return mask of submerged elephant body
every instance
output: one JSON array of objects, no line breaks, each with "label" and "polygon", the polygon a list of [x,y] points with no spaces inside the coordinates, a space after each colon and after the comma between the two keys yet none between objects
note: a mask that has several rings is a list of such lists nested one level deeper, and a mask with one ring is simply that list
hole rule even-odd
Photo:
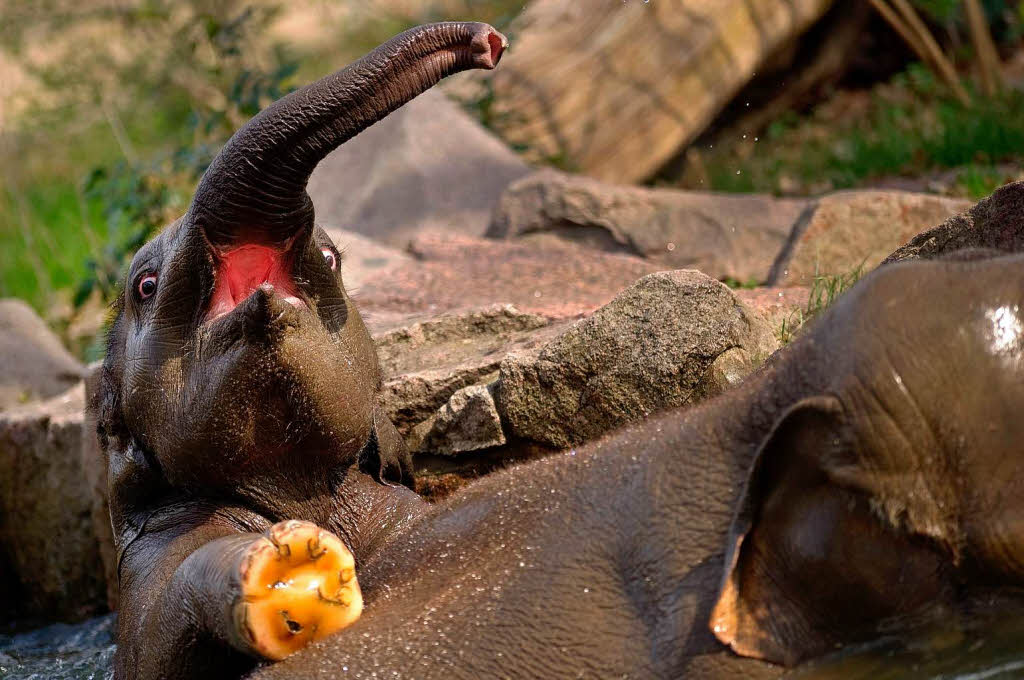
[{"label": "submerged elephant body", "polygon": [[581,448],[481,479],[440,504],[430,506],[408,489],[410,462],[403,441],[376,404],[381,378],[372,342],[342,284],[338,251],[314,222],[304,185],[319,157],[449,72],[496,65],[506,41],[488,25],[459,23],[413,28],[354,65],[268,108],[236,135],[209,169],[186,216],[139,251],[129,271],[97,393],[90,397],[107,461],[121,595],[116,671],[119,678],[600,676],[732,678],[776,678],[785,666],[864,638],[907,614],[953,616],[978,595],[1024,584],[1024,536],[1019,535],[1024,390],[1020,310],[1024,297],[1024,261],[1020,257],[896,264],[872,274],[744,385],[698,408],[662,414]]},{"label": "submerged elephant body", "polygon": [[356,625],[253,675],[260,678],[328,677],[344,666],[351,677],[484,677],[777,677],[790,664],[872,636],[905,616],[952,616],[994,587],[1024,585],[1024,537],[1013,531],[1024,499],[1019,442],[1024,441],[1024,422],[1014,414],[1024,398],[1019,310],[1024,302],[1024,257],[975,262],[923,262],[885,268],[864,280],[806,334],[739,388],[693,410],[672,412],[629,427],[587,446],[483,479],[409,523],[360,569],[368,608]]}]

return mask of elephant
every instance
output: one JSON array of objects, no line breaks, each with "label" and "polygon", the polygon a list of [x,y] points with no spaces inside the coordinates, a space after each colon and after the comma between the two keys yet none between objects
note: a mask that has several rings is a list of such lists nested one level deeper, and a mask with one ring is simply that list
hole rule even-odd
[{"label": "elephant", "polygon": [[742,384],[701,405],[658,414],[584,446],[492,474],[431,505],[411,491],[411,460],[399,434],[377,405],[381,376],[372,341],[343,285],[341,256],[315,221],[304,183],[324,154],[452,71],[495,67],[508,41],[485,24],[443,23],[411,29],[349,67],[270,106],[236,133],[203,176],[187,213],[137,252],[126,276],[97,386],[89,398],[106,461],[121,594],[116,665],[117,678],[528,677],[774,678],[799,662],[878,634],[1013,601],[1024,577],[1019,441],[1024,441],[1024,345],[1020,312],[1024,299],[1024,257],[976,257],[890,264],[869,275]]}]

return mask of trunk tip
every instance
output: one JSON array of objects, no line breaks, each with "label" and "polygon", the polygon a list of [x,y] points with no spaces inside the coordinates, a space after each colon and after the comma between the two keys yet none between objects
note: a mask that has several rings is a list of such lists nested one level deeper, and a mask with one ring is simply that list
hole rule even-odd
[{"label": "trunk tip", "polygon": [[474,65],[479,68],[491,70],[496,67],[509,43],[506,37],[488,24],[480,24],[478,29],[471,42]]}]

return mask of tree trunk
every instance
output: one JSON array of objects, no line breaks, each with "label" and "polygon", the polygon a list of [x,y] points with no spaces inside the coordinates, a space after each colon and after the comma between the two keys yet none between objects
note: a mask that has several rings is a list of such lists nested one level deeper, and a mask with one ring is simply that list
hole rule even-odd
[{"label": "tree trunk", "polygon": [[510,144],[525,146],[533,160],[544,160],[609,181],[637,182],[649,177],[707,127],[718,112],[753,77],[762,61],[821,17],[832,0],[560,0],[534,0],[513,27],[510,55],[493,77],[494,109],[493,124]]}]

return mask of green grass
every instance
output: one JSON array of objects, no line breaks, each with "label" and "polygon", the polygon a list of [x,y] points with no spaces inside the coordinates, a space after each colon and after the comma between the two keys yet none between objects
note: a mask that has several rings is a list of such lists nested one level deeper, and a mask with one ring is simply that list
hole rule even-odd
[{"label": "green grass", "polygon": [[855,285],[864,274],[864,262],[851,271],[840,274],[818,274],[817,267],[810,289],[808,301],[804,308],[796,310],[783,320],[777,332],[777,336],[783,345],[792,341],[803,326],[833,304],[846,292]]},{"label": "green grass", "polygon": [[23,190],[5,188],[0,195],[0,272],[0,296],[13,296],[25,299],[38,310],[45,313],[55,291],[70,289],[87,274],[86,262],[106,238],[106,230],[101,208],[97,201],[86,199],[75,182],[53,177],[48,183],[38,182]]},{"label": "green grass", "polygon": [[[36,124],[16,132],[17,138],[3,150],[4,182],[0,190],[0,296],[23,298],[46,319],[64,321],[76,288],[91,274],[90,261],[102,260],[112,238],[109,200],[87,188],[87,178],[96,168],[111,168],[125,160],[125,150],[120,146],[106,121],[98,120],[82,126],[76,119],[81,112],[69,110],[52,112]],[[130,153],[148,157],[187,142],[189,112],[186,101],[171,102],[165,109],[157,110],[143,106],[125,116],[122,139],[131,145]]]},{"label": "green grass", "polygon": [[744,281],[735,278],[727,275],[722,281],[727,287],[734,289],[754,289],[760,286],[761,282],[756,277],[752,277]]},{"label": "green grass", "polygon": [[989,195],[1008,180],[1005,174],[998,169],[991,166],[986,166],[971,164],[961,170],[958,174],[956,182],[959,193],[971,199],[976,201]]},{"label": "green grass", "polygon": [[[948,169],[962,169],[955,187],[961,194],[977,198],[985,195],[1001,183],[997,164],[1024,160],[1024,91],[1010,90],[990,99],[975,95],[970,107],[957,102],[920,64],[867,94],[843,93],[805,117],[790,114],[774,122],[761,136],[718,139],[712,148],[700,149],[712,190],[734,192],[813,193],[859,186],[876,179],[894,176],[917,176]],[[684,185],[693,186],[692,178],[683,178]]]}]

